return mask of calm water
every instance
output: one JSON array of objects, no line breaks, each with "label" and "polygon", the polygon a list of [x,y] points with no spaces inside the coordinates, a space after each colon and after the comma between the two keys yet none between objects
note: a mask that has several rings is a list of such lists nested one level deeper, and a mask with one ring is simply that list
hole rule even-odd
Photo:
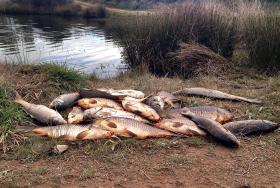
[{"label": "calm water", "polygon": [[13,62],[17,63],[60,62],[67,64],[89,74],[93,73],[100,78],[106,78],[116,76],[119,72],[124,71],[126,66],[122,62],[121,51],[122,53],[122,47],[118,44],[117,39],[113,37],[113,29],[110,29],[111,26],[109,21],[98,21],[58,17],[40,16],[0,16],[0,62],[5,62],[9,63]]}]

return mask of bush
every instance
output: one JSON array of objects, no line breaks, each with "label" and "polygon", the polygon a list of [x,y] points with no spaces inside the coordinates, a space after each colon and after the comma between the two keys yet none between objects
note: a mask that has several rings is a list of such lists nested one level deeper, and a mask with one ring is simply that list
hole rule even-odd
[{"label": "bush", "polygon": [[72,3],[72,0],[13,0],[14,3],[22,4],[24,5],[28,4],[34,6],[39,6],[37,7],[44,6],[54,6],[67,4]]},{"label": "bush", "polygon": [[132,67],[146,65],[150,71],[159,75],[174,74],[173,69],[169,69],[172,63],[167,55],[169,51],[175,51],[178,47],[178,42],[183,42],[188,43],[192,41],[202,44],[215,52],[226,57],[231,57],[236,41],[236,21],[232,11],[223,4],[212,1],[189,1],[181,6],[165,6],[158,11],[147,15],[140,15],[133,27],[129,29],[129,32],[121,32],[126,34],[121,37],[123,40],[124,46],[124,56],[128,63]]}]

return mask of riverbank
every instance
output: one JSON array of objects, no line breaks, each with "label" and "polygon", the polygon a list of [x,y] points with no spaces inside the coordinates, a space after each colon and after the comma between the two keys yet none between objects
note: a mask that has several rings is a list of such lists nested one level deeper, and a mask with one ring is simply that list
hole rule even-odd
[{"label": "riverbank", "polygon": [[78,1],[67,0],[53,1],[54,0],[42,1],[31,0],[25,1],[18,0],[14,1],[6,0],[0,2],[0,13],[5,14],[9,14],[32,15],[44,15],[67,16],[74,16],[88,18],[105,18],[107,13],[105,7],[101,4],[95,3],[97,4],[89,4],[85,6],[82,2]]},{"label": "riverbank", "polygon": [[[65,154],[58,156],[49,156],[48,151],[51,147],[65,141],[32,136],[14,132],[13,126],[19,124],[27,126],[31,126],[37,123],[22,117],[11,122],[9,118],[1,120],[0,124],[10,123],[10,127],[4,136],[9,135],[5,141],[6,152],[1,151],[0,161],[0,185],[4,187],[10,186],[14,187],[31,186],[38,187],[42,186],[71,187],[85,186],[108,187],[134,185],[138,186],[181,187],[219,187],[229,186],[236,187],[249,186],[253,187],[270,186],[280,186],[279,176],[280,131],[268,134],[241,138],[241,148],[234,150],[225,148],[209,138],[190,138],[150,139],[142,141],[129,139],[113,140],[115,141],[80,142],[76,143],[66,142],[71,147]],[[173,91],[186,87],[205,87],[219,90],[251,98],[258,98],[264,101],[264,105],[249,105],[245,103],[234,103],[226,101],[220,101],[191,97],[181,97],[185,106],[212,105],[227,109],[233,113],[237,119],[268,119],[279,123],[280,104],[279,99],[280,76],[269,77],[260,75],[248,70],[229,72],[221,77],[209,76],[185,80],[177,78],[156,77],[148,73],[134,72],[129,72],[108,80],[100,80],[93,77],[86,76],[66,67],[54,65],[6,65],[0,64],[0,87],[6,97],[4,100],[14,106],[12,93],[16,90],[20,92],[26,100],[38,104],[48,105],[51,100],[59,94],[77,90],[81,87],[98,88],[105,87],[119,89],[131,88],[141,90],[148,94],[162,90]],[[3,133],[0,140],[3,147]],[[8,87],[11,92],[6,93]],[[13,113],[8,117],[14,117]]]}]

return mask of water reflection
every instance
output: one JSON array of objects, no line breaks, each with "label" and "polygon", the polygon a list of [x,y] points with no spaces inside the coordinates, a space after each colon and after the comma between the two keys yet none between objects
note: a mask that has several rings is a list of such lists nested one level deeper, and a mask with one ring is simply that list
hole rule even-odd
[{"label": "water reflection", "polygon": [[80,19],[42,16],[0,16],[0,62],[7,62],[35,63],[42,62],[64,62],[81,70],[87,73],[94,73],[99,77],[104,78],[109,76],[112,77],[126,66],[122,63],[121,53],[122,49],[113,34],[109,24],[107,21],[92,21]]}]

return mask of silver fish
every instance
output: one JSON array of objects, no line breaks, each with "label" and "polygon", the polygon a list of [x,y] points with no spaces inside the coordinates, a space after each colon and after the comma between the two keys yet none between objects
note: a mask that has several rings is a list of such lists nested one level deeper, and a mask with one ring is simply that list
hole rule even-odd
[{"label": "silver fish", "polygon": [[23,106],[24,110],[33,118],[37,120],[42,123],[44,123],[50,125],[54,125],[65,124],[67,123],[63,118],[58,112],[47,107],[43,105],[38,105],[29,103],[23,100],[21,96],[17,93],[16,94],[15,102]]},{"label": "silver fish", "polygon": [[76,92],[77,93],[73,93],[65,94],[61,95],[55,99],[50,103],[49,107],[56,110],[64,110],[74,105],[80,97],[80,94]]},{"label": "silver fish", "polygon": [[113,134],[113,132],[108,131],[99,127],[100,126],[88,125],[75,125],[70,124],[66,125],[63,125],[47,127],[43,127],[37,128],[32,130],[32,133],[37,135],[46,136],[53,138],[62,138],[66,140],[72,141],[79,140],[93,140],[106,138],[110,138]]},{"label": "silver fish", "polygon": [[172,93],[176,96],[180,95],[187,96],[199,96],[211,98],[220,99],[226,99],[236,101],[245,101],[245,102],[258,104],[263,103],[259,100],[255,99],[250,99],[242,97],[229,94],[216,90],[202,88],[196,87],[198,88],[186,88]]},{"label": "silver fish", "polygon": [[223,125],[225,128],[231,132],[236,135],[250,135],[255,133],[270,132],[271,132],[279,128],[279,124],[266,120],[245,120],[241,121],[236,121],[227,123]]},{"label": "silver fish", "polygon": [[146,96],[145,95],[142,91],[132,90],[133,89],[125,90],[121,90],[109,89],[105,89],[103,88],[98,90],[106,92],[114,96],[127,96],[132,97],[138,99],[142,99]]}]

